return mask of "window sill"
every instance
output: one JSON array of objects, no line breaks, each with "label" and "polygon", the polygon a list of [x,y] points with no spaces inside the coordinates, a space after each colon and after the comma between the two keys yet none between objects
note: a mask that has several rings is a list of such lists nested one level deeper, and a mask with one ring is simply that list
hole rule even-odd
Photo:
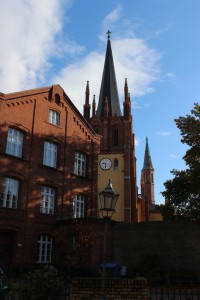
[{"label": "window sill", "polygon": [[91,180],[91,178],[87,176],[78,175],[72,172],[70,173],[72,177],[75,177],[86,180]]}]

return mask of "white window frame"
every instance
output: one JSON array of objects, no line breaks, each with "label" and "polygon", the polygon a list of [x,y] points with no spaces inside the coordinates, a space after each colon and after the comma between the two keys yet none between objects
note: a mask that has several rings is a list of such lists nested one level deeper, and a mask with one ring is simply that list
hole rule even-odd
[{"label": "white window frame", "polygon": [[19,181],[11,178],[5,177],[4,177],[2,181],[2,189],[1,202],[1,206],[3,207],[12,208],[16,209],[18,204],[18,197],[19,185]]},{"label": "white window frame", "polygon": [[76,218],[80,218],[85,216],[85,196],[81,194],[75,194],[73,198],[73,217]]},{"label": "white window frame", "polygon": [[18,130],[13,128],[9,128],[8,131],[7,142],[6,149],[6,153],[14,156],[21,157],[22,157],[23,141],[24,136],[22,132]]},{"label": "white window frame", "polygon": [[43,234],[38,236],[37,245],[37,263],[51,263],[52,249],[52,237],[48,235],[43,235]]},{"label": "white window frame", "polygon": [[51,143],[47,141],[45,141],[44,144],[44,151],[43,164],[47,166],[49,166],[55,168],[57,167],[57,145],[53,143]]},{"label": "white window frame", "polygon": [[40,213],[49,214],[54,214],[55,196],[55,189],[52,188],[47,186],[42,186],[41,189],[41,196],[40,209]]},{"label": "white window frame", "polygon": [[57,111],[50,109],[49,112],[49,121],[48,119],[49,123],[50,123],[56,126],[59,126],[60,124],[60,115]]},{"label": "white window frame", "polygon": [[74,170],[74,174],[81,176],[86,176],[86,155],[82,153],[78,152],[76,152],[75,155]]}]

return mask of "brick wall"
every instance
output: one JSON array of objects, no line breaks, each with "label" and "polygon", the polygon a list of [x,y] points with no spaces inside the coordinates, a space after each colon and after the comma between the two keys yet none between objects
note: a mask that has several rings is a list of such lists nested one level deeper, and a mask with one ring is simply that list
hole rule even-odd
[{"label": "brick wall", "polygon": [[[114,300],[118,299],[125,300],[123,299],[132,300],[145,300],[149,299],[148,289],[147,288],[147,284],[145,278],[140,277],[135,279],[106,279],[106,286],[105,291],[106,299],[112,299]],[[81,278],[73,279],[71,289],[71,300],[99,300],[101,296],[101,283],[102,283],[101,279]]]}]

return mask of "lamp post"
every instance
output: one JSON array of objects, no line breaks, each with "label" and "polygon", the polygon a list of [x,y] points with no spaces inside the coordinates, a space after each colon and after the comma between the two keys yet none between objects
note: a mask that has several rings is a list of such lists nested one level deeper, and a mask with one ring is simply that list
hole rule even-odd
[{"label": "lamp post", "polygon": [[113,213],[115,212],[115,208],[119,195],[114,189],[112,186],[111,180],[109,180],[109,182],[107,186],[103,191],[99,193],[100,203],[100,210],[102,214],[104,221],[104,242],[103,261],[103,265],[102,280],[101,299],[102,300],[106,299],[105,296],[105,282],[106,272],[107,252],[107,243],[108,227],[108,223],[111,218]]}]

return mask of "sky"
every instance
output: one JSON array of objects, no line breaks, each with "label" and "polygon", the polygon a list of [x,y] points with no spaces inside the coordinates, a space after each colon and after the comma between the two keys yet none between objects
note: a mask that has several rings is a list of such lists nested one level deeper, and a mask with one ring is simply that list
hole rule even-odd
[{"label": "sky", "polygon": [[200,102],[200,16],[200,0],[39,0],[0,0],[0,7],[1,14],[0,25],[0,92],[8,93],[48,86],[59,83],[82,114],[85,97],[86,82],[89,81],[90,89],[90,101],[95,94],[98,102],[107,41],[106,31],[111,30],[111,43],[120,100],[122,105],[124,98],[124,82],[127,77],[132,106],[133,125],[136,141],[137,175],[137,183],[140,188],[140,176],[143,165],[146,139],[147,136],[153,165],[155,172],[155,200],[157,204],[161,204],[165,201],[161,194],[164,189],[163,183],[167,180],[173,178],[170,171],[174,169],[182,170],[186,168],[182,159],[188,146],[182,144],[180,133],[173,119],[190,114],[195,102]]}]

